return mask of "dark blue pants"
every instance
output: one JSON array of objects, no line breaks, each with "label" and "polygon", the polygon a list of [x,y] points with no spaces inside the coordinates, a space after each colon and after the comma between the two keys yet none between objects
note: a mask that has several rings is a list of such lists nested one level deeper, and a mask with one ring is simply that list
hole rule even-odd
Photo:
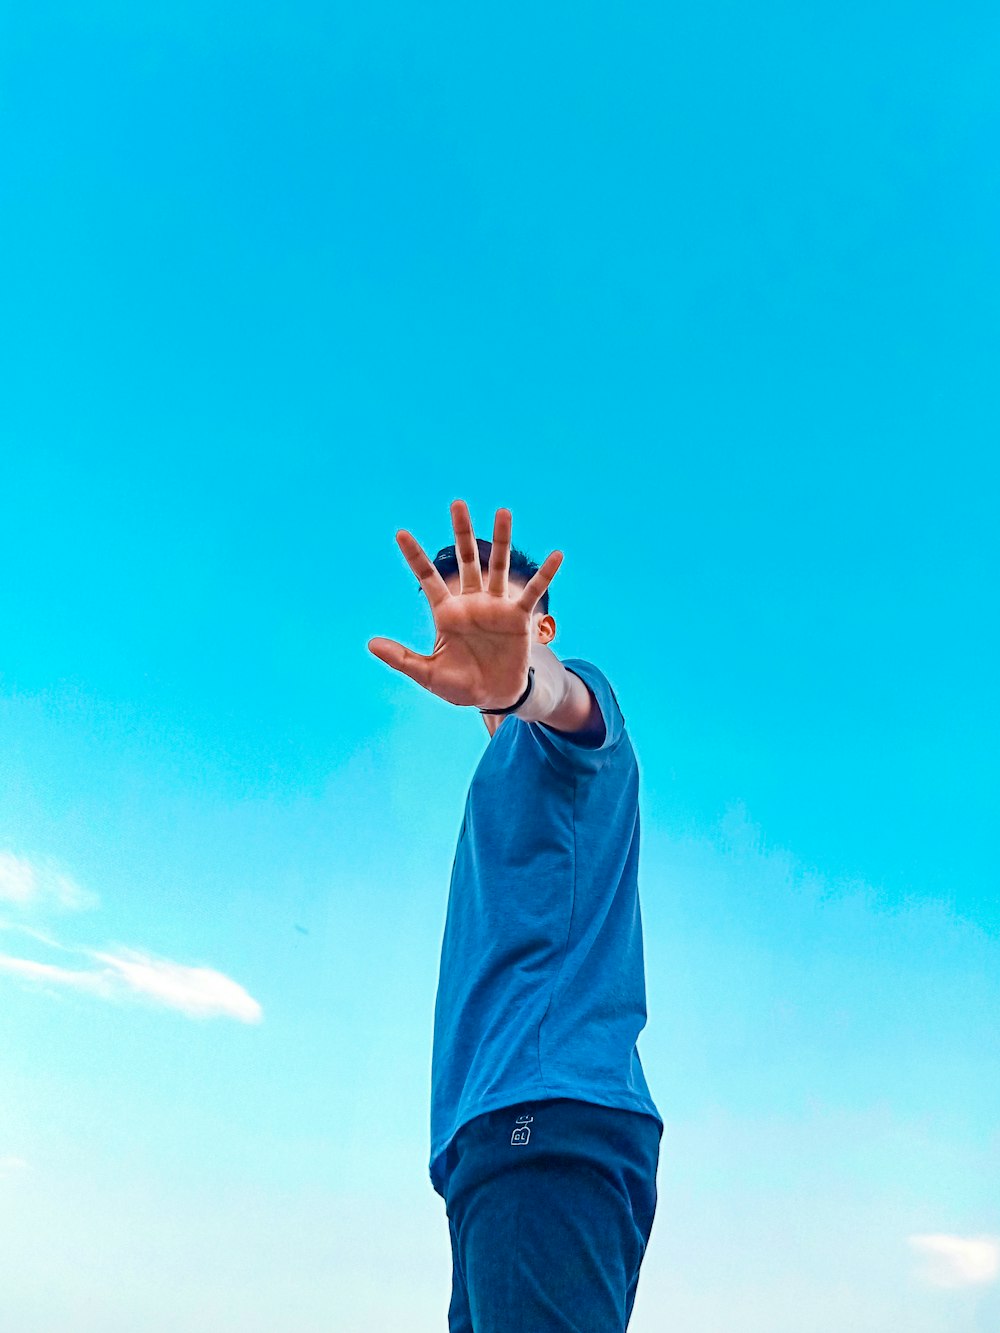
[{"label": "dark blue pants", "polygon": [[521,1104],[479,1116],[462,1127],[452,1144],[445,1195],[453,1255],[453,1283],[448,1333],[624,1333],[630,1320],[640,1269],[656,1210],[656,1183],[661,1127],[650,1115],[558,1098]]}]

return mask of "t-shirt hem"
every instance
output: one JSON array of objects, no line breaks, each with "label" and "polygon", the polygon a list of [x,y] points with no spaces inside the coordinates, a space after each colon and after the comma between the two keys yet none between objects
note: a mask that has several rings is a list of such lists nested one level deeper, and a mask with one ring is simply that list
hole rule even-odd
[{"label": "t-shirt hem", "polygon": [[664,1125],[661,1115],[650,1097],[617,1089],[571,1086],[548,1083],[499,1094],[476,1104],[468,1114],[460,1113],[451,1131],[439,1149],[432,1152],[429,1169],[430,1178],[435,1191],[443,1196],[443,1191],[438,1188],[439,1167],[443,1164],[448,1150],[459,1131],[472,1120],[497,1110],[531,1101],[566,1099],[586,1102],[614,1109],[624,1109],[647,1115],[659,1123],[662,1132]]}]

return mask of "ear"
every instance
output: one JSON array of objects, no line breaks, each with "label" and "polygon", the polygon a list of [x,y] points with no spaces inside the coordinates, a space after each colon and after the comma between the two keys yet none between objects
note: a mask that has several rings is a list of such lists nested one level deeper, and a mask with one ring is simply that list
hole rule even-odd
[{"label": "ear", "polygon": [[543,643],[547,644],[555,639],[556,631],[556,623],[553,617],[549,614],[545,614],[539,618],[537,624],[539,637]]}]

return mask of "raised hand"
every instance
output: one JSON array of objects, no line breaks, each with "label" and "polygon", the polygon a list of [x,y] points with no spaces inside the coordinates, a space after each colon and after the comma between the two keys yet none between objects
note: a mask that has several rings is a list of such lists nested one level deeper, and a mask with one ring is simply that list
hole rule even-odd
[{"label": "raised hand", "polygon": [[506,708],[520,698],[527,685],[532,643],[532,613],[563,562],[563,552],[552,551],[523,589],[518,582],[508,588],[512,519],[509,509],[497,509],[486,587],[483,582],[479,553],[467,505],[456,499],[450,507],[460,579],[460,592],[453,593],[415,538],[406,530],[397,531],[396,541],[427,597],[434,619],[436,638],[432,654],[423,656],[392,640],[378,636],[367,643],[373,655],[449,703],[482,708]]}]

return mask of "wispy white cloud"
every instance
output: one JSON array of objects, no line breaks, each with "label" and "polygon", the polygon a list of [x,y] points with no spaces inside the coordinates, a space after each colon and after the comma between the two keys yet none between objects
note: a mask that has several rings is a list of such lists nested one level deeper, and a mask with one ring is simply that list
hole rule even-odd
[{"label": "wispy white cloud", "polygon": [[943,1234],[924,1234],[909,1236],[909,1244],[926,1258],[926,1264],[921,1273],[922,1279],[930,1285],[943,1288],[955,1288],[992,1283],[1000,1276],[1000,1237],[990,1235],[965,1237]]},{"label": "wispy white cloud", "polygon": [[[100,951],[62,943],[50,933],[21,921],[0,920],[0,930],[29,937],[47,948],[87,959],[88,967],[73,967],[9,953],[0,953],[0,972],[46,988],[81,991],[111,1001],[136,999],[182,1012],[190,1018],[226,1017],[253,1024],[262,1021],[262,1006],[230,977],[208,966],[192,966],[152,955],[148,951],[122,946]],[[28,858],[0,850],[0,901],[31,909],[53,903],[76,910],[98,906],[98,897],[81,888],[66,871],[51,861]]]},{"label": "wispy white cloud", "polygon": [[29,936],[52,948],[59,949],[64,949],[69,952],[75,952],[72,948],[61,944],[46,932],[22,922],[14,922],[7,920],[0,920],[0,929]]},{"label": "wispy white cloud", "polygon": [[7,851],[0,851],[0,901],[23,907],[44,905],[55,905],[61,908],[76,911],[93,909],[100,905],[96,895],[80,886],[64,868],[50,858],[30,858]]},{"label": "wispy white cloud", "polygon": [[0,1156],[0,1180],[9,1177],[28,1169],[28,1162],[21,1157],[7,1155],[9,1156]]},{"label": "wispy white cloud", "polygon": [[81,949],[69,951],[85,955],[104,966],[76,969],[0,953],[0,971],[34,982],[83,991],[113,1001],[137,997],[157,1005],[177,1010],[192,1018],[229,1017],[245,1023],[260,1023],[263,1009],[235,980],[209,967],[194,967],[156,957],[139,950],[123,948],[114,953]]},{"label": "wispy white cloud", "polygon": [[8,955],[0,954],[0,972],[22,976],[35,981],[48,982],[101,994],[109,994],[103,975],[97,972],[76,971],[54,965]]},{"label": "wispy white cloud", "polygon": [[107,964],[113,986],[124,986],[164,1006],[177,1009],[192,1017],[229,1016],[246,1023],[259,1023],[262,1017],[262,1007],[236,982],[224,974],[208,967],[191,967],[168,960],[155,958],[138,950],[127,949],[118,954],[94,953],[93,957]]}]

